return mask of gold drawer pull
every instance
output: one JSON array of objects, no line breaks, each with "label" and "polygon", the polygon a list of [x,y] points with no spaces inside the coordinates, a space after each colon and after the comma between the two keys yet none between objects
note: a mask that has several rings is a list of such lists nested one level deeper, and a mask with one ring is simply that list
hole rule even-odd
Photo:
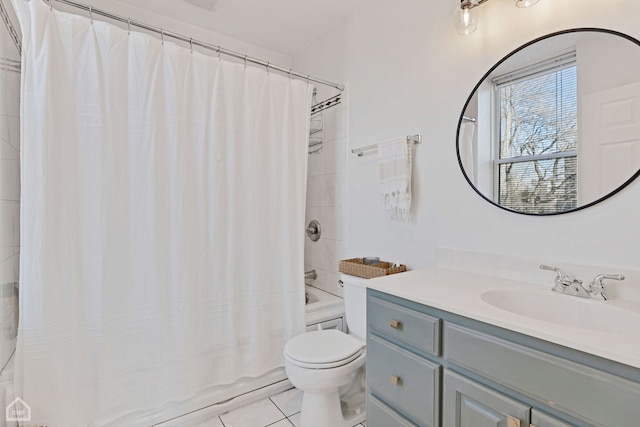
[{"label": "gold drawer pull", "polygon": [[401,329],[402,327],[402,322],[394,319],[391,319],[390,323],[390,327],[396,329]]},{"label": "gold drawer pull", "polygon": [[508,427],[520,427],[521,423],[522,422],[518,419],[512,416],[508,416],[507,421],[508,421],[507,426]]},{"label": "gold drawer pull", "polygon": [[390,375],[390,381],[393,385],[397,386],[401,386],[402,384],[402,379],[399,377],[395,375]]}]

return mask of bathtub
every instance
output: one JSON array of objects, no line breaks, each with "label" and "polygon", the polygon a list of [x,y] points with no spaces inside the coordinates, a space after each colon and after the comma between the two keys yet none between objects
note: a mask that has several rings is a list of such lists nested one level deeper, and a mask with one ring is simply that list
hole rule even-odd
[{"label": "bathtub", "polygon": [[311,286],[306,285],[305,287],[309,297],[309,301],[306,305],[306,314],[305,318],[308,332],[310,330],[316,329],[319,323],[323,329],[334,329],[327,326],[330,322],[337,319],[341,319],[341,327],[337,329],[345,331],[344,314],[344,304],[343,299]]},{"label": "bathtub", "polygon": [[[220,403],[211,404],[211,395],[207,395],[208,402],[202,401],[202,409],[156,425],[164,427],[184,427],[199,426],[209,421],[215,416],[234,409],[263,399],[275,394],[289,389],[293,387],[287,378],[284,367],[280,367],[258,378],[250,378],[242,379],[234,384],[220,387],[218,392],[214,393],[214,399]],[[306,305],[306,312],[305,319],[308,331],[317,329],[319,325],[324,329],[336,329],[345,330],[343,299],[311,286],[305,285],[306,291],[309,295],[309,301]]]}]

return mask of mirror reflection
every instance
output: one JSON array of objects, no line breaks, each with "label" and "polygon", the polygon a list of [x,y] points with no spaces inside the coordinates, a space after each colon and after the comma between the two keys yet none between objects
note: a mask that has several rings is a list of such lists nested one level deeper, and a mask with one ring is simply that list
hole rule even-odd
[{"label": "mirror reflection", "polygon": [[478,84],[469,98],[459,121],[457,148],[459,161],[466,178],[476,191],[489,201],[505,209],[523,214],[548,215],[573,211],[593,204],[613,194],[629,183],[640,173],[640,43],[631,37],[608,30],[584,29],[552,34],[517,49],[492,68]]}]

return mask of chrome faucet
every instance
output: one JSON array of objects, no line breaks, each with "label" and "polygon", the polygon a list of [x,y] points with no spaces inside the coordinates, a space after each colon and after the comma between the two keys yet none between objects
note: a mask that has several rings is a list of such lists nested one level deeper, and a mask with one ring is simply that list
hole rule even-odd
[{"label": "chrome faucet", "polygon": [[312,269],[312,270],[305,272],[305,280],[309,279],[310,280],[316,280],[317,278],[317,274],[315,269]]},{"label": "chrome faucet", "polygon": [[555,280],[554,278],[555,286],[551,289],[554,291],[569,295],[577,296],[585,298],[590,298],[591,296],[588,290],[583,287],[582,280],[580,280],[568,275],[558,268],[546,265],[540,265],[540,269],[554,271],[557,273]]},{"label": "chrome faucet", "polygon": [[552,290],[561,293],[586,298],[590,298],[604,300],[609,300],[605,293],[605,285],[603,280],[607,279],[616,280],[623,280],[626,278],[622,275],[602,274],[596,276],[587,288],[583,287],[583,281],[568,275],[558,268],[546,265],[540,265],[540,269],[554,271],[556,272],[555,285]]},{"label": "chrome faucet", "polygon": [[603,281],[604,279],[617,280],[621,281],[625,279],[624,275],[601,274],[595,277],[589,286],[590,295],[592,298],[599,299],[606,301],[608,298],[605,293],[605,285]]}]

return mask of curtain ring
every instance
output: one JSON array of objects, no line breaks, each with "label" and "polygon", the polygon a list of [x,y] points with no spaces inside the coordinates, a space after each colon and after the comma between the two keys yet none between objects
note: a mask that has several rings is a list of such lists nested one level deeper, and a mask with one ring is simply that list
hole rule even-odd
[{"label": "curtain ring", "polygon": [[266,70],[267,74],[269,74],[270,62],[268,62],[266,66]]},{"label": "curtain ring", "polygon": [[190,38],[189,42],[190,46],[190,50],[192,54],[193,52],[193,38]]},{"label": "curtain ring", "polygon": [[92,10],[92,6],[89,6],[89,16],[92,26],[93,24]]},{"label": "curtain ring", "polygon": [[54,10],[53,9],[52,5],[53,1],[54,0],[49,0],[50,7],[50,11]]},{"label": "curtain ring", "polygon": [[290,81],[291,80],[292,70],[292,69],[291,67],[288,73],[288,77]]},{"label": "curtain ring", "polygon": [[306,79],[307,81],[307,87],[310,83],[310,75],[308,74]]},{"label": "curtain ring", "polygon": [[249,55],[245,55],[244,58],[244,67],[246,70],[247,64],[247,56]]},{"label": "curtain ring", "polygon": [[128,18],[128,35],[130,35],[131,29],[131,20],[132,19]]},{"label": "curtain ring", "polygon": [[221,48],[219,45],[217,51],[218,60],[221,61]]},{"label": "curtain ring", "polygon": [[161,27],[161,42],[163,46],[164,44],[164,31]]}]

